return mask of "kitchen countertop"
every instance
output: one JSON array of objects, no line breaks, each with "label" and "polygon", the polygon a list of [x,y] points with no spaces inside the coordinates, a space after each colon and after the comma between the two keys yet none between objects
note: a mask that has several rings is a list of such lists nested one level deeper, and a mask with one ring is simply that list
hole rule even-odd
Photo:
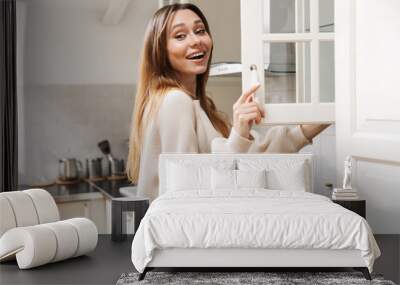
[{"label": "kitchen countertop", "polygon": [[[110,199],[124,197],[120,192],[119,189],[121,187],[133,186],[128,179],[114,180],[105,180],[99,181],[87,181],[83,180],[75,184],[65,185],[54,184],[50,186],[39,187],[46,190],[52,195],[56,202],[68,202],[99,199],[104,197]],[[28,185],[20,185],[18,190],[23,190],[33,188],[35,188]]]},{"label": "kitchen countertop", "polygon": [[97,189],[109,198],[111,198],[109,199],[116,198],[125,197],[120,193],[119,189],[122,187],[133,186],[135,186],[130,183],[128,179],[124,179],[120,180],[105,180],[93,182],[89,182],[93,187]]}]

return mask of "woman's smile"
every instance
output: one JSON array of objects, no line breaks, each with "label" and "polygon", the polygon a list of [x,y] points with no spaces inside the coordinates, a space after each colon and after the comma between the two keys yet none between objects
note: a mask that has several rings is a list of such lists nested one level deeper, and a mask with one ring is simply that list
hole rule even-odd
[{"label": "woman's smile", "polygon": [[195,63],[196,64],[207,64],[207,61],[205,60],[208,60],[207,52],[205,51],[199,51],[201,52],[197,52],[193,53],[186,58],[191,62]]}]

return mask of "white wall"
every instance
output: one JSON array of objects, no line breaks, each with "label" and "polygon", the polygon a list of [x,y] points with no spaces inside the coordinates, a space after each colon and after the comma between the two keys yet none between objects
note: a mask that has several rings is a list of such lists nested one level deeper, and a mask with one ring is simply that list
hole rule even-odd
[{"label": "white wall", "polygon": [[400,170],[400,164],[388,163],[389,162],[383,163],[383,161],[365,160],[360,159],[356,161],[354,180],[353,184],[358,190],[361,196],[366,199],[367,207],[367,219],[374,232],[374,233],[385,234],[400,234],[400,196],[399,192],[400,186],[400,180],[399,176]]},{"label": "white wall", "polygon": [[232,61],[240,62],[241,49],[240,46],[240,0],[220,0],[216,1],[212,0],[192,0],[190,2],[198,6],[205,15],[209,23],[214,45],[213,58],[213,62]]},{"label": "white wall", "polygon": [[26,46],[26,85],[38,84],[42,85],[53,84],[132,84],[136,81],[137,73],[137,65],[145,28],[148,20],[157,8],[158,1],[154,0],[140,1],[131,1],[125,16],[119,25],[105,25],[100,22],[107,8],[107,0],[36,0],[28,2],[28,22]]}]

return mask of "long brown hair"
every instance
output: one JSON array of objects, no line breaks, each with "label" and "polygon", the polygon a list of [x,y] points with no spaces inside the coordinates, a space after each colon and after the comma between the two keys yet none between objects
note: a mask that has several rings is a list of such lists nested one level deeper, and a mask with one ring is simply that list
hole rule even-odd
[{"label": "long brown hair", "polygon": [[[179,81],[168,59],[167,46],[167,25],[178,10],[189,9],[199,16],[204,24],[207,32],[211,37],[209,26],[205,17],[198,7],[189,3],[168,5],[161,8],[154,14],[147,26],[140,62],[139,71],[140,77],[138,83],[132,121],[132,126],[129,145],[129,152],[126,170],[129,180],[136,183],[138,180],[141,153],[144,131],[149,121],[156,113],[163,98],[168,91],[174,88],[185,90]],[[201,106],[214,126],[224,137],[228,137],[230,130],[230,125],[225,119],[221,112],[217,111],[216,107],[211,98],[206,95],[206,88],[212,56],[212,50],[211,50],[206,72],[196,75],[196,96],[199,101]]]}]

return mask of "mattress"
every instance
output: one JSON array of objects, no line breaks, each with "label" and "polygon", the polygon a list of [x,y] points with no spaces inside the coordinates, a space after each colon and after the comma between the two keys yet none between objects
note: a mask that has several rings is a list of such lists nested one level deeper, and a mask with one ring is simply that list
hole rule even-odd
[{"label": "mattress", "polygon": [[308,249],[359,250],[366,266],[372,272],[374,260],[381,254],[368,224],[364,218],[334,203],[326,197],[308,192],[258,189],[247,189],[239,191],[224,191],[220,193],[191,190],[168,192],[154,200],[142,221],[137,231],[132,244],[132,262],[140,273],[153,258],[156,249],[182,248],[197,248],[201,249],[214,248],[279,249]]}]

